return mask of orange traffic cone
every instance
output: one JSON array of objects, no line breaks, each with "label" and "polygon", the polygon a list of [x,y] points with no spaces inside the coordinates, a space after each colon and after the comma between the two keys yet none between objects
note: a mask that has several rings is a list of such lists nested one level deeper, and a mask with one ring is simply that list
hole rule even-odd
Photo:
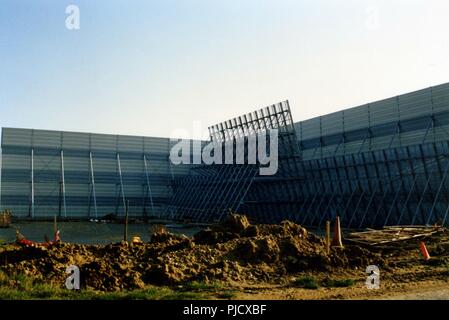
[{"label": "orange traffic cone", "polygon": [[334,227],[334,235],[332,243],[333,248],[334,247],[338,247],[343,248],[341,232],[340,221],[339,215],[338,217],[337,215],[336,220]]},{"label": "orange traffic cone", "polygon": [[420,249],[423,256],[425,260],[429,260],[430,258],[430,256],[426,247],[425,243],[421,241],[420,244]]}]

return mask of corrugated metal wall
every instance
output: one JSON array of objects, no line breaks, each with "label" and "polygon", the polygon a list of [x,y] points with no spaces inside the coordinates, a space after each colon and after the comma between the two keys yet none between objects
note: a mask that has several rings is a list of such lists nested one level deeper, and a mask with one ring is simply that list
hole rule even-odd
[{"label": "corrugated metal wall", "polygon": [[261,222],[276,222],[288,218],[307,225],[322,225],[325,220],[340,215],[345,227],[381,226],[385,224],[404,224],[449,223],[449,87],[448,83],[307,120],[294,123],[303,159],[297,162],[301,172],[292,172],[290,180],[274,179],[268,181],[256,180],[245,201],[247,212]]},{"label": "corrugated metal wall", "polygon": [[130,215],[139,216],[158,216],[163,212],[172,193],[172,180],[186,174],[190,166],[174,166],[169,160],[169,153],[172,142],[167,138],[158,138],[71,132],[7,128],[2,128],[2,172],[1,203],[3,208],[11,208],[16,216],[51,217],[55,215],[71,217],[101,217],[107,214],[114,213],[124,214],[123,198],[130,203]]},{"label": "corrugated metal wall", "polygon": [[[302,160],[296,162],[300,172],[292,171],[291,175],[255,181],[247,194],[242,210],[260,221],[273,222],[289,218],[305,224],[320,225],[326,219],[339,214],[345,226],[359,227],[392,224],[449,222],[449,187],[447,178],[449,174],[449,83],[295,123]],[[188,174],[190,166],[171,166],[168,157],[171,146],[169,139],[4,128],[2,132],[3,162],[1,194],[2,208],[9,207],[18,215],[27,216],[33,211],[35,217],[50,217],[56,214],[74,217],[93,217],[95,205],[99,216],[111,213],[123,214],[123,200],[130,200],[130,215],[158,215],[165,212],[175,179]],[[153,203],[152,208],[148,190],[150,186]],[[94,172],[95,188],[93,186],[91,166]],[[32,180],[31,169],[32,164],[34,174]],[[289,168],[279,168],[284,172]]]},{"label": "corrugated metal wall", "polygon": [[449,124],[449,83],[417,91],[391,98],[344,110],[319,117],[295,123],[296,129],[303,153],[303,160],[312,159],[363,152],[379,150],[388,147],[402,147],[424,143],[444,141],[448,140]]}]

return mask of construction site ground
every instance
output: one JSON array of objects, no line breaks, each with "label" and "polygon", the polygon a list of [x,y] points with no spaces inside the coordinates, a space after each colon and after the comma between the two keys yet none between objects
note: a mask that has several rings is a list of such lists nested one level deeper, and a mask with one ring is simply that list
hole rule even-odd
[{"label": "construction site ground", "polygon": [[[15,244],[0,245],[0,298],[14,298],[14,292],[27,287],[31,293],[36,289],[36,295],[31,294],[21,298],[77,298],[76,294],[66,294],[65,281],[68,275],[64,272],[69,265],[79,266],[82,287],[77,294],[83,299],[109,297],[147,299],[293,299],[449,299],[449,233],[445,228],[427,237],[387,243],[377,246],[354,244],[344,241],[344,248],[332,248],[329,254],[324,239],[309,232],[299,225],[288,221],[275,225],[251,225],[244,216],[232,215],[225,221],[199,232],[192,238],[172,234],[162,230],[154,234],[150,242],[135,245],[123,243],[104,245],[85,245],[61,243],[50,246],[26,246]],[[380,289],[368,289],[366,283],[367,276],[366,267],[373,264],[379,268]],[[424,260],[420,248],[420,241],[424,241],[431,256],[430,260]]]}]

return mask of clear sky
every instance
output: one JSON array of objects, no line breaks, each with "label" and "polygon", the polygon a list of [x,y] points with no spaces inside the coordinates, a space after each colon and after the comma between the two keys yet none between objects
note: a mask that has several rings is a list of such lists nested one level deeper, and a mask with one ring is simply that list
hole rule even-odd
[{"label": "clear sky", "polygon": [[[285,99],[289,99],[295,121],[301,120],[414,90],[449,81],[449,1],[445,0],[223,0],[180,0],[176,1],[118,0],[1,0],[0,5],[0,126],[155,136],[170,136],[176,128],[192,131],[192,122],[200,120],[204,127]],[[67,30],[65,8],[71,4],[78,5],[80,10],[80,30]]]}]

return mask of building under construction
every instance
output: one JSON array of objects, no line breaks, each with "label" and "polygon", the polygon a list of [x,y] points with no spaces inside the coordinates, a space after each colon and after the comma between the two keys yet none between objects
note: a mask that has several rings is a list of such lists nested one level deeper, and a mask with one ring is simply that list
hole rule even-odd
[{"label": "building under construction", "polygon": [[304,225],[322,226],[327,220],[339,215],[344,226],[352,228],[405,224],[448,224],[449,202],[449,83],[298,122],[293,121],[288,100],[210,127],[210,141],[234,143],[255,134],[278,129],[279,169],[273,177],[259,175],[258,165],[247,162],[240,164],[219,164],[173,165],[169,158],[170,150],[174,143],[167,138],[159,138],[7,128],[2,128],[1,208],[10,208],[15,216],[33,219],[47,219],[57,215],[63,218],[99,218],[108,214],[123,215],[128,202],[130,216],[206,222],[218,221],[230,212],[245,213],[257,222],[276,222],[289,219]]}]

